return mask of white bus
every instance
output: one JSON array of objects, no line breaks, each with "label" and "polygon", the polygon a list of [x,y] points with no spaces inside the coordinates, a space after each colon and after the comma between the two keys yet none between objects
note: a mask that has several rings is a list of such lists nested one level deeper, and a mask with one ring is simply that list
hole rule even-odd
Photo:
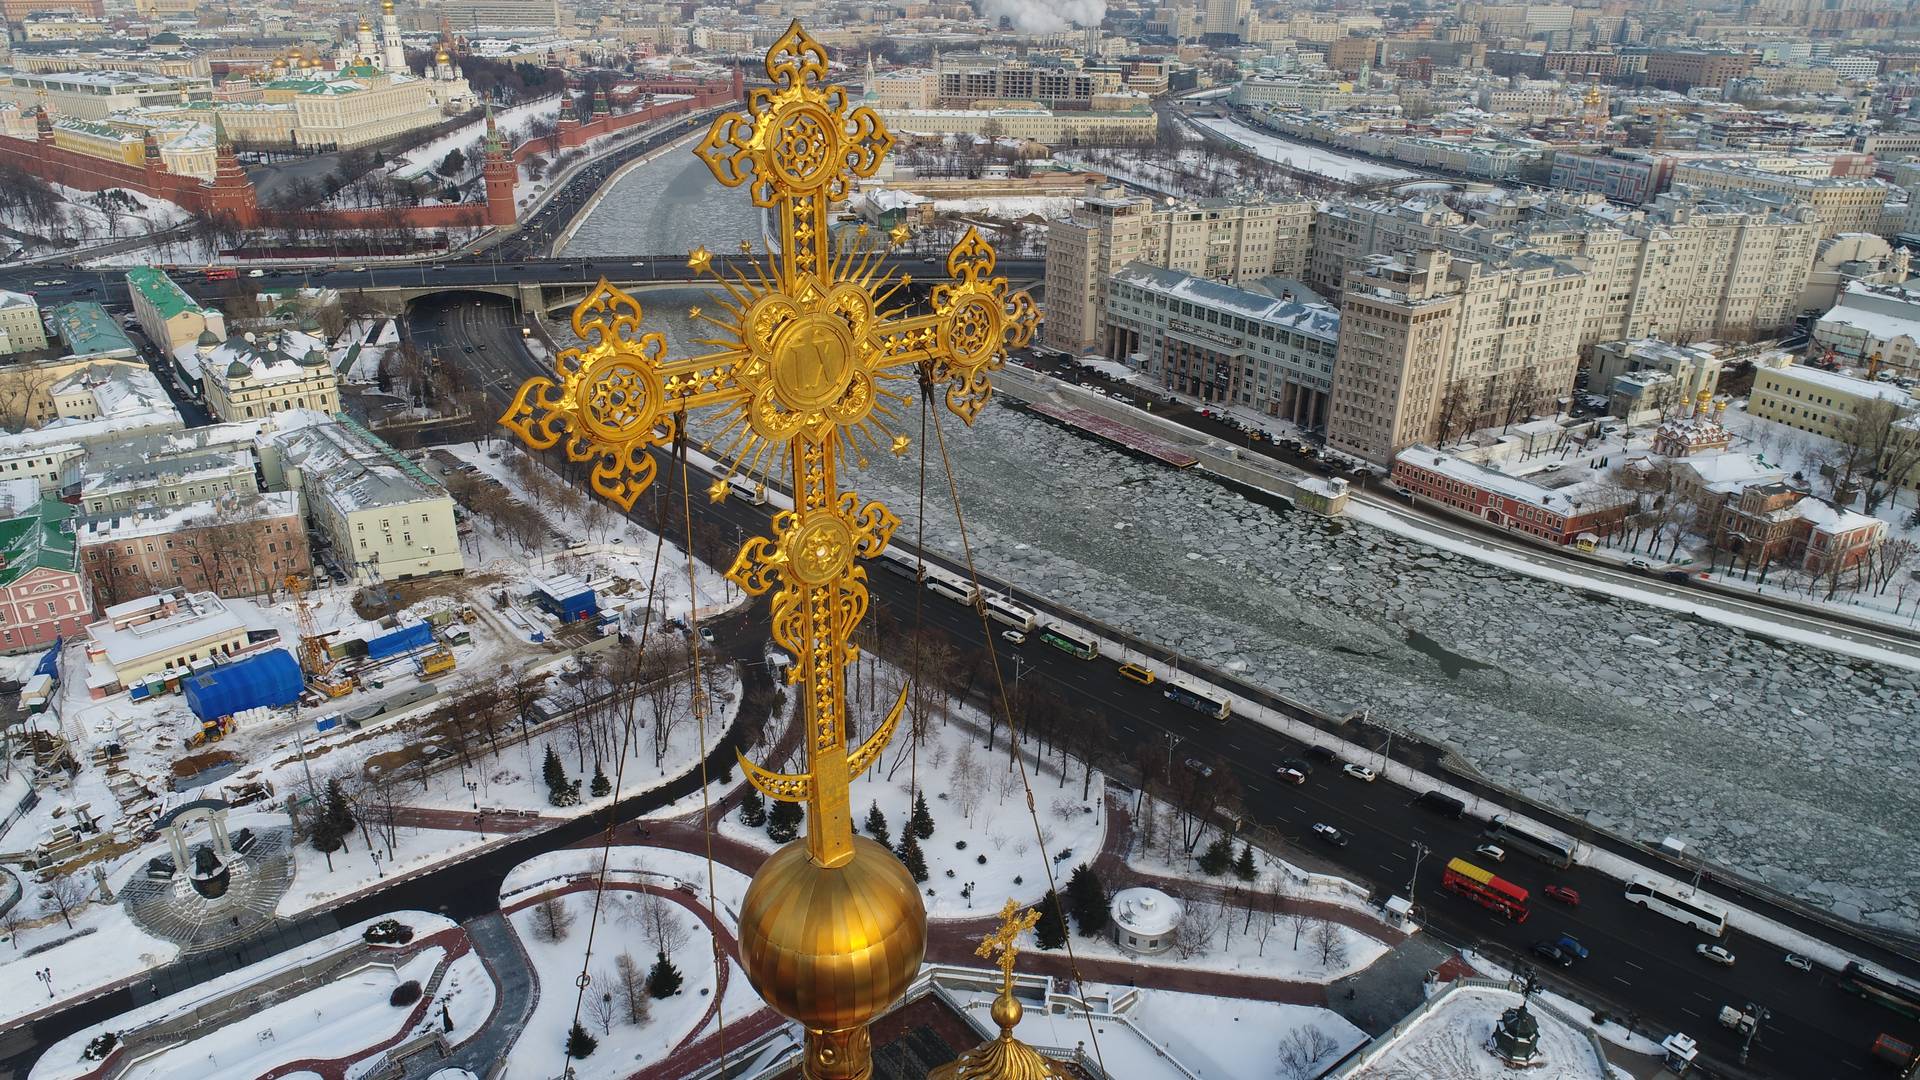
[{"label": "white bus", "polygon": [[727,477],[726,481],[731,494],[755,505],[764,505],[767,501],[766,486],[735,474]]},{"label": "white bus", "polygon": [[1695,890],[1659,885],[1642,881],[1634,881],[1627,885],[1624,896],[1627,900],[1686,924],[1714,937],[1722,936],[1726,927],[1726,910]]},{"label": "white bus", "polygon": [[925,581],[928,589],[936,594],[970,606],[975,602],[978,592],[971,582],[957,574],[932,564],[927,564],[925,570]]},{"label": "white bus", "polygon": [[998,593],[983,590],[981,594],[988,614],[993,619],[1024,632],[1030,632],[1035,628],[1037,621],[1034,611],[1016,603],[1006,596]]}]

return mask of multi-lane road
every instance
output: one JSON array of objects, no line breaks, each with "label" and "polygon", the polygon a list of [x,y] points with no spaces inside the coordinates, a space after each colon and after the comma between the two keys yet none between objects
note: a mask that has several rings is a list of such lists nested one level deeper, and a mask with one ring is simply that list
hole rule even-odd
[{"label": "multi-lane road", "polygon": [[[1641,1033],[1692,1033],[1724,1074],[1799,1078],[1871,1076],[1870,1044],[1881,1031],[1914,1040],[1920,1025],[1840,991],[1832,971],[1801,972],[1784,964],[1784,951],[1731,930],[1723,941],[1739,958],[1733,968],[1718,967],[1695,955],[1694,946],[1711,938],[1625,901],[1621,882],[1585,868],[1559,870],[1514,851],[1494,871],[1534,893],[1530,919],[1517,925],[1439,887],[1443,866],[1453,856],[1469,857],[1483,839],[1479,821],[1449,819],[1416,807],[1413,792],[1384,780],[1366,783],[1345,777],[1336,765],[1318,764],[1304,785],[1276,780],[1274,763],[1301,753],[1301,745],[1248,718],[1213,721],[1117,674],[1111,660],[1080,660],[1036,641],[1018,647],[984,631],[974,610],[927,593],[899,575],[869,574],[873,600],[908,626],[916,616],[972,648],[990,641],[1002,652],[1002,671],[1011,680],[1015,653],[1021,679],[1040,679],[1076,705],[1100,709],[1116,742],[1168,747],[1172,769],[1192,756],[1232,772],[1252,823],[1388,895],[1413,893],[1431,933],[1456,944],[1472,945],[1512,964],[1537,964],[1529,946],[1569,931],[1591,951],[1588,959],[1544,973],[1548,984],[1622,1017],[1635,1016]],[[519,332],[503,306],[460,299],[418,307],[414,333],[454,351],[502,403],[522,378],[545,372],[519,344]],[[1752,1003],[1771,1009],[1743,1072],[1735,1063],[1740,1041],[1715,1021],[1720,1006]],[[733,500],[717,505],[694,501],[728,528],[765,532],[770,509]],[[1913,965],[1866,942],[1841,940],[1834,943],[1912,974]],[[1315,840],[1313,823],[1335,824],[1352,838],[1339,850]],[[1558,904],[1539,893],[1548,883],[1572,886],[1582,895],[1579,907]],[[1349,747],[1349,759],[1378,765],[1378,747]],[[1816,924],[1778,913],[1807,931],[1821,932]]]}]

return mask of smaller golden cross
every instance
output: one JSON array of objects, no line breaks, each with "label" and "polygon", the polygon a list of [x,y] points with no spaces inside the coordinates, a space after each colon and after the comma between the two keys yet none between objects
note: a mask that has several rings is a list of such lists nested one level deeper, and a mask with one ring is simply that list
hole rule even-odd
[{"label": "smaller golden cross", "polygon": [[984,959],[995,960],[994,953],[999,952],[996,962],[1003,972],[1003,988],[1010,991],[1018,948],[1017,943],[1019,936],[1036,925],[1041,915],[1035,907],[1021,912],[1015,901],[1009,898],[1000,913],[1001,925],[985,936],[976,950],[976,955]]}]

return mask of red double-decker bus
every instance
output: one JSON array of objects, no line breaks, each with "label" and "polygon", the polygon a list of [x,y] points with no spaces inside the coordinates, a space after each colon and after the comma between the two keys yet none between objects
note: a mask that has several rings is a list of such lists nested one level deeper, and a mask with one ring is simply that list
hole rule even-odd
[{"label": "red double-decker bus", "polygon": [[237,278],[237,270],[229,267],[208,266],[204,272],[205,280],[210,281],[231,280]]},{"label": "red double-decker bus", "polygon": [[1528,890],[1505,880],[1460,858],[1453,858],[1446,864],[1442,884],[1449,890],[1468,897],[1481,905],[1504,915],[1515,922],[1524,922],[1528,916]]}]

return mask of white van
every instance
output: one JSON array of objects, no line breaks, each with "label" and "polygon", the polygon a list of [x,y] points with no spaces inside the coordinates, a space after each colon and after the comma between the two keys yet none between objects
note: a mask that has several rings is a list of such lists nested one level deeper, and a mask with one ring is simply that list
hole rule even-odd
[{"label": "white van", "polygon": [[764,505],[767,501],[765,485],[757,483],[737,475],[733,475],[726,478],[731,494],[754,505]]}]

